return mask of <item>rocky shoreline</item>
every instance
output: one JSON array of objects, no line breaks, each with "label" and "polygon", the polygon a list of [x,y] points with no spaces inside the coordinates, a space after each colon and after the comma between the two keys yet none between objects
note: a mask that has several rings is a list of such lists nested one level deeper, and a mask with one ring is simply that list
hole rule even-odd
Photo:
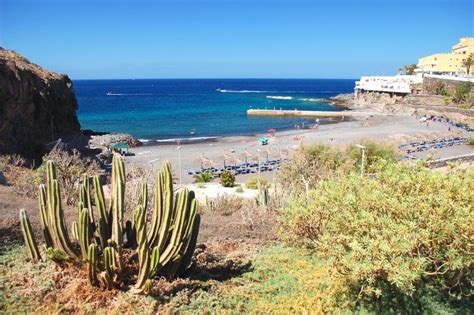
[{"label": "rocky shoreline", "polygon": [[390,95],[389,93],[373,92],[366,92],[355,97],[354,93],[339,94],[328,99],[338,108],[349,110],[364,109],[369,109],[388,114],[402,114],[420,116],[442,116],[446,118],[466,125],[474,129],[474,109],[463,108],[454,104],[446,104],[443,96],[427,94],[411,94],[403,96],[399,95]]}]

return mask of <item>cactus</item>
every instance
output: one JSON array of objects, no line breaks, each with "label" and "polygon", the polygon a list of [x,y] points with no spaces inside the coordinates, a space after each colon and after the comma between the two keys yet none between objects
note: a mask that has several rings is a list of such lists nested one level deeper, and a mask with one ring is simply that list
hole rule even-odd
[{"label": "cactus", "polygon": [[267,207],[269,204],[270,199],[268,189],[266,186],[260,186],[259,189],[257,201],[257,205],[261,205]]},{"label": "cactus", "polygon": [[[150,250],[147,239],[146,229],[145,210],[141,204],[138,211],[136,223],[137,235],[138,246],[137,253],[138,251],[139,269],[139,273],[137,282],[131,292],[138,294],[145,293],[145,295],[150,288],[150,274],[152,270],[150,262]],[[158,247],[155,247],[154,252],[158,252]],[[156,259],[154,257],[154,263],[157,264]]]},{"label": "cactus", "polygon": [[91,234],[90,227],[91,225],[89,211],[89,210],[85,208],[83,208],[80,214],[79,233],[80,240],[79,238],[80,243],[81,251],[83,259],[86,260],[88,255],[89,246],[91,242]]},{"label": "cactus", "polygon": [[196,247],[197,239],[199,231],[200,223],[200,215],[196,213],[196,217],[191,228],[192,228],[191,233],[188,244],[187,243],[186,249],[183,255],[182,261],[178,269],[177,270],[177,274],[182,275],[185,273],[188,268],[190,264]]},{"label": "cactus", "polygon": [[[123,161],[119,155],[114,155],[112,163],[111,192],[110,203],[106,204],[102,187],[97,176],[92,178],[93,198],[88,175],[84,176],[79,188],[78,219],[71,227],[73,238],[80,246],[72,244],[66,229],[62,210],[58,183],[53,162],[48,162],[47,186],[40,184],[39,199],[39,210],[48,253],[57,260],[76,258],[81,258],[88,266],[90,283],[111,289],[116,286],[122,288],[128,281],[123,278],[129,273],[122,272],[127,263],[127,267],[134,265],[124,259],[135,255],[123,255],[123,251],[137,250],[139,268],[137,281],[131,289],[133,293],[148,294],[152,288],[152,279],[157,276],[166,276],[170,278],[184,274],[189,266],[194,252],[200,225],[200,218],[197,212],[197,203],[193,192],[184,188],[174,194],[172,173],[170,164],[166,162],[161,170],[157,172],[153,200],[151,207],[151,222],[147,227],[148,189],[146,184],[142,184],[138,209],[131,212],[131,218],[124,223],[125,170]],[[32,236],[26,212],[22,211],[20,215],[25,238],[33,260],[40,259],[39,252]],[[98,257],[102,256],[102,264],[98,264]],[[98,218],[93,215],[95,210]],[[127,239],[124,243],[124,233]]]},{"label": "cactus", "polygon": [[20,221],[23,235],[24,239],[29,251],[31,259],[35,262],[41,259],[41,257],[36,241],[32,232],[31,226],[27,213],[24,209],[20,209]]},{"label": "cactus", "polygon": [[88,256],[87,260],[88,264],[88,274],[89,280],[92,285],[95,285],[97,282],[97,271],[96,269],[97,265],[96,248],[95,244],[90,244],[88,248]]},{"label": "cactus", "polygon": [[109,290],[112,289],[113,285],[113,279],[112,262],[113,260],[112,255],[113,255],[111,247],[105,247],[103,251],[103,265],[105,270],[99,274],[99,278],[101,283]]},{"label": "cactus", "polygon": [[112,221],[112,230],[111,239],[114,245],[113,256],[113,262],[117,267],[120,272],[123,268],[122,258],[123,242],[123,221],[124,205],[125,183],[124,161],[116,154],[114,154],[112,164],[113,171],[112,172],[112,192],[111,199]]},{"label": "cactus", "polygon": [[151,225],[152,230],[148,237],[150,249],[157,246],[160,254],[158,268],[162,274],[172,277],[177,273],[184,272],[189,263],[189,260],[182,260],[188,250],[194,252],[193,245],[190,241],[194,230],[196,234],[199,228],[192,228],[195,224],[197,215],[196,210],[197,204],[194,198],[194,193],[189,191],[185,188],[179,191],[175,199],[173,187],[171,167],[169,163],[165,163],[162,171],[157,174],[156,178],[154,202]]},{"label": "cactus", "polygon": [[95,220],[92,208],[92,201],[90,191],[90,187],[89,178],[87,174],[84,174],[82,183],[80,186],[79,193],[80,191],[79,198],[80,201],[83,205],[83,207],[89,209],[90,223],[91,226],[95,226]]},{"label": "cactus", "polygon": [[101,247],[104,248],[107,246],[107,241],[111,236],[110,227],[109,225],[111,220],[110,217],[110,213],[106,209],[104,195],[102,185],[100,184],[100,180],[98,176],[94,176],[93,181],[94,190],[95,194],[95,205],[97,208],[99,216],[97,226],[97,233],[99,237]]},{"label": "cactus", "polygon": [[173,212],[174,201],[173,190],[173,185],[171,167],[169,163],[165,163],[162,171],[157,173],[156,180],[155,200],[152,215],[152,233],[148,237],[150,246],[154,247],[158,246],[159,250],[162,251],[168,238],[171,221],[171,216]]},{"label": "cactus", "polygon": [[50,218],[49,213],[47,209],[47,205],[46,188],[43,184],[39,186],[39,207],[42,229],[44,238],[45,238],[46,247],[48,248],[52,248],[54,246],[51,234],[50,227]]},{"label": "cactus", "polygon": [[73,240],[78,241],[80,240],[79,232],[79,228],[78,227],[77,222],[74,221],[72,224],[71,228],[72,238]]},{"label": "cactus", "polygon": [[[79,257],[77,250],[73,247],[66,229],[61,202],[59,186],[56,176],[56,172],[54,164],[52,161],[47,161],[47,196],[46,201],[49,220],[48,229],[51,233],[52,242],[55,248],[60,250],[70,257],[74,258]],[[41,199],[41,192],[40,197]]]}]

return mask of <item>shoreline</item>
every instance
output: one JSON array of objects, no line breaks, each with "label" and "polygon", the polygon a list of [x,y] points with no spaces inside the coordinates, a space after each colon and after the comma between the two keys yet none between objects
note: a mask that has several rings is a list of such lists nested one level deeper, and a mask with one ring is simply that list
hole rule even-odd
[{"label": "shoreline", "polygon": [[[270,159],[291,157],[294,152],[302,145],[313,144],[344,145],[366,139],[385,142],[396,145],[417,140],[434,139],[449,136],[465,136],[469,133],[457,128],[451,128],[440,122],[431,122],[427,124],[419,121],[415,115],[382,113],[367,119],[358,119],[330,124],[320,125],[318,129],[293,129],[277,131],[271,138],[267,133],[257,133],[253,135],[238,135],[221,137],[212,142],[190,143],[180,145],[166,144],[146,145],[129,149],[136,155],[125,157],[126,163],[137,163],[150,166],[154,170],[158,169],[165,160],[170,161],[178,177],[181,177],[182,184],[190,184],[194,179],[186,171],[199,169],[202,157],[213,162],[214,164],[222,166],[225,159],[228,166],[235,163],[231,160],[227,161],[225,156],[231,155],[241,162],[245,161],[245,152],[251,153],[247,157],[249,161],[255,162]],[[459,154],[474,153],[474,146],[463,146],[417,153],[417,158],[426,158],[430,153],[435,158],[442,158]],[[236,183],[243,183],[251,174],[236,175]],[[258,139],[261,135],[269,138],[269,144],[265,146],[260,145]],[[260,175],[270,180],[275,177],[276,171],[271,172],[264,172]]]},{"label": "shoreline", "polygon": [[[143,147],[164,146],[168,146],[177,145],[177,141],[179,140],[181,145],[218,142],[227,138],[236,138],[240,137],[244,138],[265,136],[269,137],[271,133],[262,131],[263,132],[251,132],[244,134],[232,134],[213,136],[196,136],[176,138],[158,139],[145,139],[135,138],[141,142]],[[356,120],[352,117],[346,116],[342,118],[321,118],[318,125],[321,126],[333,125]],[[300,127],[299,131],[312,130],[317,124],[314,122]],[[293,131],[297,131],[293,125],[292,127],[282,128],[272,133],[275,134],[279,134],[283,132]],[[307,120],[313,120],[312,118]]]}]

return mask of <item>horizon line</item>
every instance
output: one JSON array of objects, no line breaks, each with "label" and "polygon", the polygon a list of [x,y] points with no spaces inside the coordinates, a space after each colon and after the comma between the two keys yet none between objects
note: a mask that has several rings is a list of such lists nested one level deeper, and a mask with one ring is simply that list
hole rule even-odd
[{"label": "horizon line", "polygon": [[323,77],[315,78],[304,78],[291,77],[287,78],[283,77],[238,77],[232,78],[234,77],[208,77],[210,78],[205,77],[201,78],[197,77],[196,78],[192,77],[172,78],[81,78],[77,79],[69,77],[72,81],[91,80],[356,80],[359,78],[327,78]]}]

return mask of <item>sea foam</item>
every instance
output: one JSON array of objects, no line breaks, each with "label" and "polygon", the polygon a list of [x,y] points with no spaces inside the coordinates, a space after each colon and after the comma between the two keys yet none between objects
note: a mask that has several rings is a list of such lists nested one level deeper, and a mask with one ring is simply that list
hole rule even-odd
[{"label": "sea foam", "polygon": [[290,96],[266,96],[266,98],[271,99],[286,100],[291,100],[294,98]]},{"label": "sea foam", "polygon": [[210,136],[206,137],[202,136],[204,137],[199,137],[179,138],[161,139],[157,139],[156,142],[162,144],[170,144],[179,142],[182,143],[188,143],[201,142],[215,140],[219,138],[215,136]]},{"label": "sea foam", "polygon": [[234,90],[220,89],[215,90],[222,93],[272,93],[272,91],[268,91],[252,90]]}]

